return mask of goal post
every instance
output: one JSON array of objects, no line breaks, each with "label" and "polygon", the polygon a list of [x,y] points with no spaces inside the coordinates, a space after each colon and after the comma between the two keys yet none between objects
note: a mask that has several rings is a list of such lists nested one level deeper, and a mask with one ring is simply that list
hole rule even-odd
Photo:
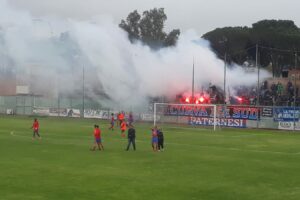
[{"label": "goal post", "polygon": [[217,106],[213,104],[187,104],[165,103],[154,103],[153,116],[154,126],[159,123],[182,124],[186,124],[204,126],[209,126],[216,130],[217,120]]}]

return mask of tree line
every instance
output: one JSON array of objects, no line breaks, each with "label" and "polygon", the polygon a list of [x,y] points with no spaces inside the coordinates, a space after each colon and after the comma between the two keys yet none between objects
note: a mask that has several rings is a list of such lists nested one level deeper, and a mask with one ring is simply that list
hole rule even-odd
[{"label": "tree line", "polygon": [[294,68],[300,56],[300,30],[292,20],[263,20],[252,24],[252,27],[230,27],[218,28],[203,35],[202,37],[210,41],[213,50],[219,58],[224,58],[225,52],[228,56],[228,62],[233,62],[239,64],[243,64],[246,60],[250,60],[254,61],[256,58],[256,45],[258,45],[258,61],[260,66],[265,67],[269,66],[272,71],[274,76],[279,76],[284,68]]},{"label": "tree line", "polygon": [[[261,67],[269,67],[269,70],[272,71],[274,76],[279,76],[284,68],[294,68],[297,62],[299,64],[300,50],[300,30],[292,20],[262,20],[252,24],[252,27],[243,26],[235,27],[230,27],[218,28],[212,31],[205,33],[202,37],[210,42],[212,49],[220,59],[224,59],[226,52],[227,63],[236,63],[242,65],[245,61],[254,62],[256,59],[256,45],[259,45],[258,54],[258,62]],[[163,8],[155,8],[140,14],[135,10],[129,14],[125,20],[122,20],[119,26],[128,33],[129,40],[132,42],[139,41],[153,49],[163,48],[176,45],[180,33],[180,29],[175,29],[168,33],[164,31],[165,24],[167,17]]]}]

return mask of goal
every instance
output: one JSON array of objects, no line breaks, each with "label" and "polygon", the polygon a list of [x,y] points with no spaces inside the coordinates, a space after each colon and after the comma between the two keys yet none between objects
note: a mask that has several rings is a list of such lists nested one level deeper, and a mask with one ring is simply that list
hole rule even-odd
[{"label": "goal", "polygon": [[165,123],[174,124],[184,124],[194,126],[200,126],[213,127],[214,130],[216,130],[217,121],[216,120],[217,114],[217,109],[216,105],[210,104],[184,104],[164,103],[154,103],[154,107],[153,114],[154,125],[160,125]]}]

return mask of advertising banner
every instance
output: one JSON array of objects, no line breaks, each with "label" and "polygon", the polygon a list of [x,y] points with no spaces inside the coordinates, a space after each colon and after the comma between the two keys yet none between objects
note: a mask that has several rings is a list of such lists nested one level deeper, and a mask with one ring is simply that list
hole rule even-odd
[{"label": "advertising banner", "polygon": [[13,115],[14,114],[13,109],[6,109],[6,114],[9,115]]},{"label": "advertising banner", "polygon": [[110,112],[107,110],[99,110],[88,109],[84,110],[84,117],[87,118],[93,118],[106,119],[110,119]]},{"label": "advertising banner", "polygon": [[76,118],[80,117],[80,110],[78,109],[67,109],[67,117],[76,117]]},{"label": "advertising banner", "polygon": [[[223,106],[218,106],[216,116],[221,116],[224,118],[235,119],[239,119],[256,120],[260,118],[260,108],[255,107],[243,106],[226,106],[225,110]],[[201,117],[213,117],[213,107],[211,106],[201,106],[201,104],[198,105],[200,106],[195,106],[175,105],[177,106],[172,105],[168,106],[165,115],[176,116],[180,116]],[[267,109],[266,112],[267,114]]]},{"label": "advertising banner", "polygon": [[52,116],[69,117],[80,117],[80,110],[78,109],[67,109],[63,108],[59,109],[55,108],[34,108],[33,110],[33,114],[47,116]]},{"label": "advertising banner", "polygon": [[[236,119],[224,118],[218,119],[217,117],[216,122],[217,126],[235,127],[240,128],[246,128],[246,120],[244,119]],[[213,118],[203,117],[190,117],[189,120],[189,124],[192,125],[197,125],[212,126],[214,125],[214,121]]]},{"label": "advertising banner", "polygon": [[203,106],[199,105],[199,106],[179,105],[169,105],[165,114],[165,115],[176,116],[186,116],[205,117],[213,117],[213,107],[209,106]]},{"label": "advertising banner", "polygon": [[49,116],[57,116],[66,117],[67,115],[67,109],[65,108],[50,108],[49,111]]},{"label": "advertising banner", "polygon": [[33,110],[33,114],[40,115],[42,115],[49,116],[50,110],[49,112],[49,108],[34,108]]},{"label": "advertising banner", "polygon": [[242,119],[255,120],[259,119],[260,115],[260,109],[256,107],[252,107],[238,106],[228,106],[227,109],[226,119],[227,118]]},{"label": "advertising banner", "polygon": [[300,130],[300,122],[295,122],[295,123],[293,122],[281,121],[279,122],[278,123],[278,129],[287,130]]},{"label": "advertising banner", "polygon": [[263,107],[262,110],[262,117],[273,117],[273,108],[271,107]]},{"label": "advertising banner", "polygon": [[295,108],[291,107],[275,107],[274,110],[274,121],[284,121],[291,122],[298,121],[299,119],[300,108],[298,107]]},{"label": "advertising banner", "polygon": [[154,120],[153,115],[154,114],[150,114],[144,113],[142,114],[141,115],[141,120],[146,121],[153,121]]}]

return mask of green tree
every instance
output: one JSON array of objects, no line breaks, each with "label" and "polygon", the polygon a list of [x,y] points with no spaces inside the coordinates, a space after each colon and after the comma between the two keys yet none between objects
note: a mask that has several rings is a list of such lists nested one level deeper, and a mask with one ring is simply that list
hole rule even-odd
[{"label": "green tree", "polygon": [[180,34],[180,30],[178,29],[172,30],[169,34],[164,31],[165,22],[167,18],[163,8],[155,8],[148,11],[143,12],[142,17],[136,10],[131,12],[125,20],[121,20],[119,27],[126,31],[131,42],[134,42],[135,40],[139,40],[146,44],[152,48],[157,48],[175,45],[177,41]]},{"label": "green tree", "polygon": [[[259,64],[263,67],[272,65],[272,72],[274,76],[278,76],[283,68],[294,67],[295,63],[295,59],[294,52],[300,50],[300,29],[295,25],[293,21],[287,20],[263,20],[255,23],[250,27],[232,27],[218,28],[203,35],[202,37],[210,41],[212,49],[215,51],[219,58],[223,58],[225,51],[229,56],[229,62],[234,62],[240,64],[247,60],[255,60],[256,52],[255,44],[259,45]],[[284,49],[287,51],[282,51],[278,49]]]},{"label": "green tree", "polygon": [[180,34],[180,30],[179,29],[175,29],[171,31],[166,37],[164,41],[164,45],[167,46],[172,46],[176,45],[176,43]]},{"label": "green tree", "polygon": [[138,10],[135,10],[129,14],[126,20],[121,20],[121,24],[120,22],[119,27],[120,27],[125,30],[128,34],[130,40],[133,41],[137,39],[140,39],[140,33],[139,22],[141,18],[140,14],[136,11]]},{"label": "green tree", "polygon": [[203,35],[203,39],[204,38],[210,41],[212,48],[214,51],[219,57],[220,58],[224,58],[225,51],[229,56],[227,58],[229,62],[234,62],[239,63],[243,62],[246,58],[247,56],[247,52],[243,52],[241,53],[237,56],[232,56],[236,51],[247,48],[249,44],[249,29],[246,27],[227,27],[223,28],[219,28],[207,33]]}]

